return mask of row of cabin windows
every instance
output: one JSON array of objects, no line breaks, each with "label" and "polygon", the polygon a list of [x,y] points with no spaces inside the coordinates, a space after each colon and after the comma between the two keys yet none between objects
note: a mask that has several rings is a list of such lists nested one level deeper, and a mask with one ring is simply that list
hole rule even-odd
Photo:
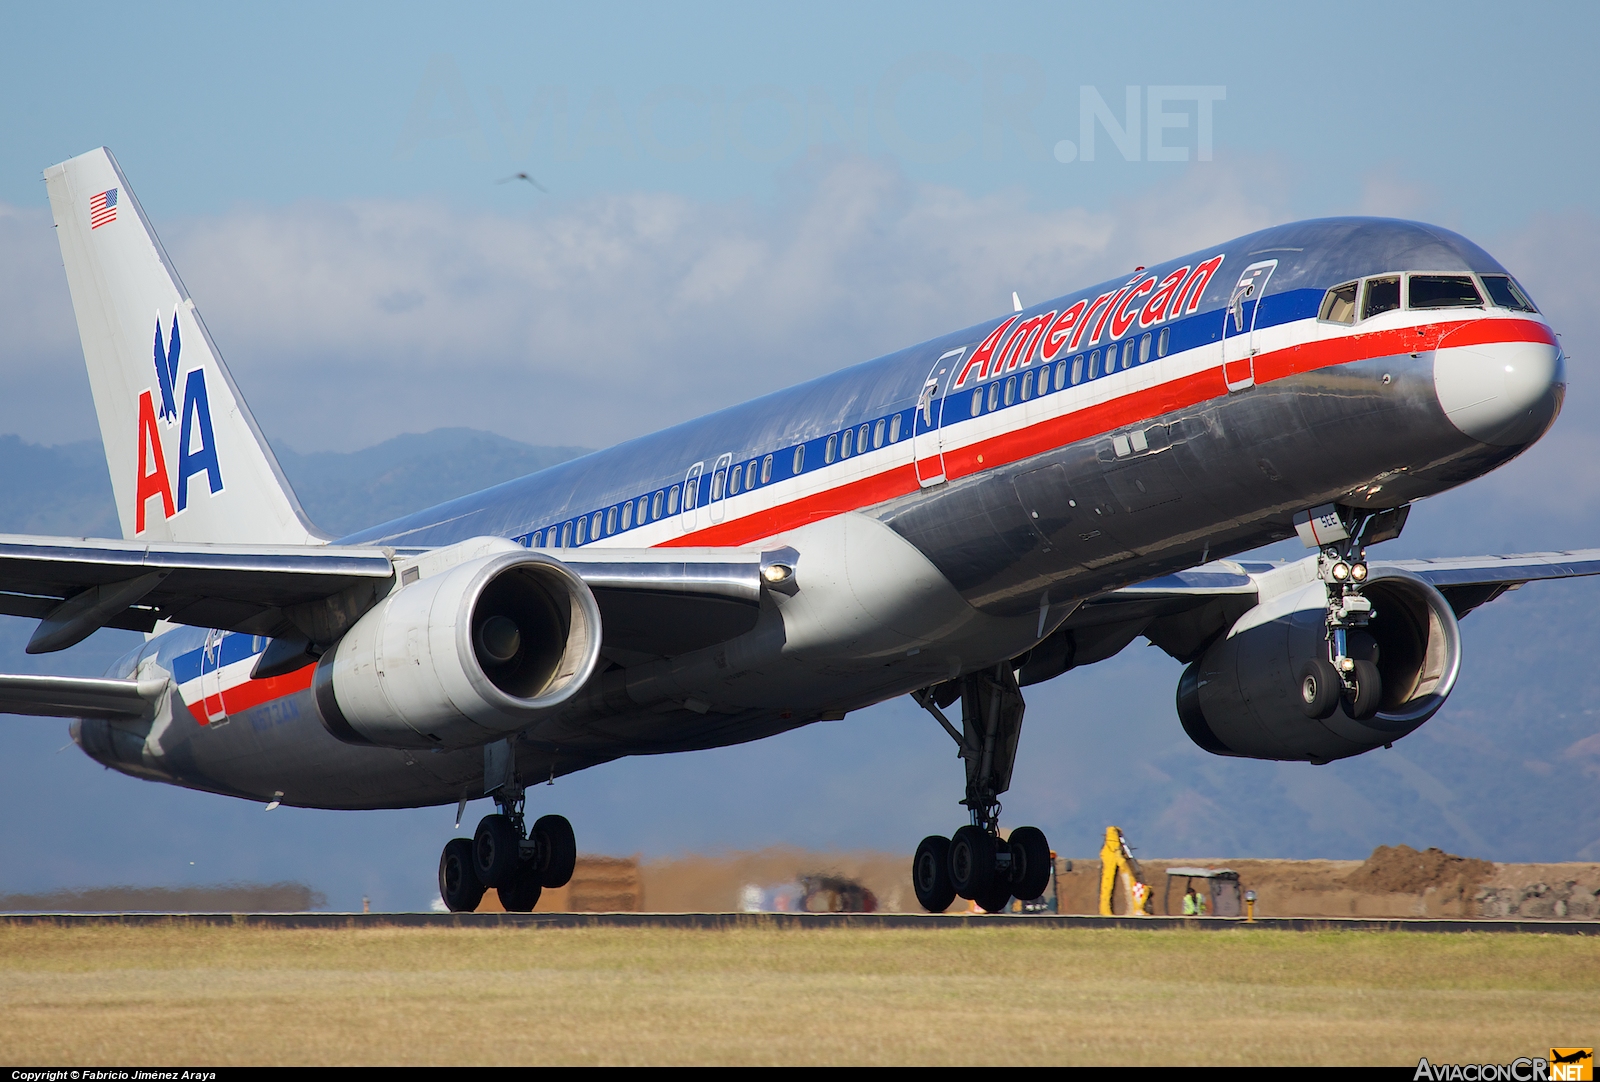
[{"label": "row of cabin windows", "polygon": [[[824,446],[824,464],[850,458],[853,454],[881,448],[886,442],[890,444],[897,443],[901,436],[903,419],[899,412],[891,417],[878,419],[827,437]],[[793,472],[797,474],[802,471],[804,458],[804,444],[795,450]]]},{"label": "row of cabin windows", "polygon": [[[1033,370],[975,389],[970,403],[973,417],[988,411],[1048,393],[1052,383],[1055,391],[1141,364],[1168,354],[1171,327],[1165,327],[1155,336],[1149,333],[1056,362],[1055,366]],[[523,540],[531,547],[572,548],[679,512],[681,492],[683,510],[692,510],[697,505],[700,479],[697,475],[681,486],[676,485],[529,535]],[[904,414],[899,413],[827,436],[822,451],[825,466],[899,441],[903,434]],[[710,498],[715,500],[731,496],[772,482],[775,456],[771,454],[713,473]],[[806,444],[797,445],[792,452],[791,473],[798,476],[804,470]]]},{"label": "row of cabin windows", "polygon": [[[1469,274],[1412,274],[1388,274],[1341,284],[1328,290],[1319,312],[1319,320],[1350,325],[1356,323],[1358,309],[1362,320],[1402,308],[1402,283],[1405,295],[1404,308],[1411,310],[1429,310],[1484,307],[1483,293],[1487,293],[1493,306],[1515,311],[1534,312],[1538,311],[1521,287],[1507,274],[1485,274],[1476,276]],[[1479,290],[1477,280],[1482,282],[1483,292]]]},{"label": "row of cabin windows", "polygon": [[1052,384],[1055,391],[1122,370],[1127,370],[1156,358],[1168,356],[1171,327],[1165,327],[1156,335],[1149,333],[1082,354],[1056,362],[1053,371],[1048,367],[1039,369],[1037,375],[1031,370],[1015,376],[975,389],[971,396],[970,413],[972,417],[1006,406],[1048,393]]}]

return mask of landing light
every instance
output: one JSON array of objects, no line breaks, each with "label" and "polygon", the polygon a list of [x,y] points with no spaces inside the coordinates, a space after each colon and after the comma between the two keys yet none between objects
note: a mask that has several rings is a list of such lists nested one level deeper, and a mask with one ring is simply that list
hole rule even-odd
[{"label": "landing light", "polygon": [[768,583],[777,584],[787,581],[793,575],[793,568],[786,564],[778,563],[772,563],[763,568],[761,574]]},{"label": "landing light", "polygon": [[1367,566],[1363,563],[1356,563],[1351,568],[1350,573],[1352,580],[1358,583],[1362,582],[1367,578],[1368,572]]},{"label": "landing light", "polygon": [[1351,567],[1343,561],[1339,561],[1334,564],[1331,570],[1331,574],[1333,579],[1338,582],[1343,582],[1351,576]]}]

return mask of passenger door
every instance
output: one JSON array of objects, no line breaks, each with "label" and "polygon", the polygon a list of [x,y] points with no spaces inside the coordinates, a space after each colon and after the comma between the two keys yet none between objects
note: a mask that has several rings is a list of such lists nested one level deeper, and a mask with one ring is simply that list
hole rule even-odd
[{"label": "passenger door", "polygon": [[931,368],[918,395],[913,422],[913,445],[916,474],[920,487],[925,488],[944,482],[945,477],[940,426],[945,398],[939,395],[940,388],[948,383],[967,348],[963,347],[941,355]]},{"label": "passenger door", "polygon": [[1243,271],[1233,291],[1223,315],[1224,321],[1222,344],[1224,381],[1229,392],[1241,391],[1255,385],[1254,356],[1257,351],[1254,339],[1254,328],[1260,300],[1277,263],[1276,259],[1253,263]]},{"label": "passenger door", "polygon": [[726,514],[727,481],[732,459],[731,453],[725,453],[716,460],[713,470],[709,504],[709,516],[712,523],[722,522]]},{"label": "passenger door", "polygon": [[203,711],[208,724],[221,724],[227,717],[223,701],[220,672],[222,666],[221,647],[225,632],[209,628],[206,634],[201,655],[201,690],[203,701]]}]

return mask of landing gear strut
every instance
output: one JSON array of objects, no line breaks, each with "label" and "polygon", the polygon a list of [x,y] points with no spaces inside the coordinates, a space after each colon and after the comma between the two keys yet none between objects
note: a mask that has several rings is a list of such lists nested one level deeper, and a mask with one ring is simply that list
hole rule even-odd
[{"label": "landing gear strut", "polygon": [[1377,643],[1366,629],[1375,612],[1370,600],[1361,593],[1369,575],[1363,538],[1376,516],[1367,515],[1348,536],[1322,544],[1318,557],[1318,576],[1327,586],[1326,640],[1328,657],[1310,659],[1298,673],[1302,705],[1306,715],[1320,720],[1331,716],[1343,700],[1347,713],[1356,720],[1367,720],[1378,712],[1382,695]]},{"label": "landing gear strut", "polygon": [[475,911],[487,889],[495,888],[506,912],[531,912],[544,889],[564,886],[572,878],[576,857],[575,838],[569,821],[558,815],[541,816],[529,830],[524,826],[524,787],[515,780],[492,793],[499,812],[484,817],[471,840],[455,838],[444,847],[439,868],[440,895],[451,912]]},{"label": "landing gear strut", "polygon": [[[913,698],[934,716],[956,743],[965,766],[966,788],[961,804],[967,807],[971,822],[957,830],[951,839],[931,835],[919,845],[913,864],[913,886],[919,901],[929,912],[944,912],[958,896],[974,901],[985,912],[999,912],[1008,906],[1013,896],[1029,901],[1043,894],[1051,873],[1050,849],[1043,833],[1034,827],[1016,828],[1006,840],[999,836],[1000,795],[1009,788],[1025,705],[1012,668],[1004,664],[913,693]],[[942,712],[959,697],[962,706],[961,729],[957,729]]]}]

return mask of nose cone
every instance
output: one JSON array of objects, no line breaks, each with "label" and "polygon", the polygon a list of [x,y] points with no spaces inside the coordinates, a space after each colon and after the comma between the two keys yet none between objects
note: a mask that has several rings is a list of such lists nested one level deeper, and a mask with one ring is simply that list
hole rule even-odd
[{"label": "nose cone", "polygon": [[[1542,342],[1480,342],[1450,347],[1449,338],[1468,337],[1458,332],[1446,338],[1435,352],[1434,377],[1437,398],[1451,422],[1463,433],[1480,442],[1498,446],[1519,446],[1535,441],[1548,429],[1560,411],[1565,389],[1565,359],[1558,345]],[[1464,330],[1483,326],[1471,323]]]}]

